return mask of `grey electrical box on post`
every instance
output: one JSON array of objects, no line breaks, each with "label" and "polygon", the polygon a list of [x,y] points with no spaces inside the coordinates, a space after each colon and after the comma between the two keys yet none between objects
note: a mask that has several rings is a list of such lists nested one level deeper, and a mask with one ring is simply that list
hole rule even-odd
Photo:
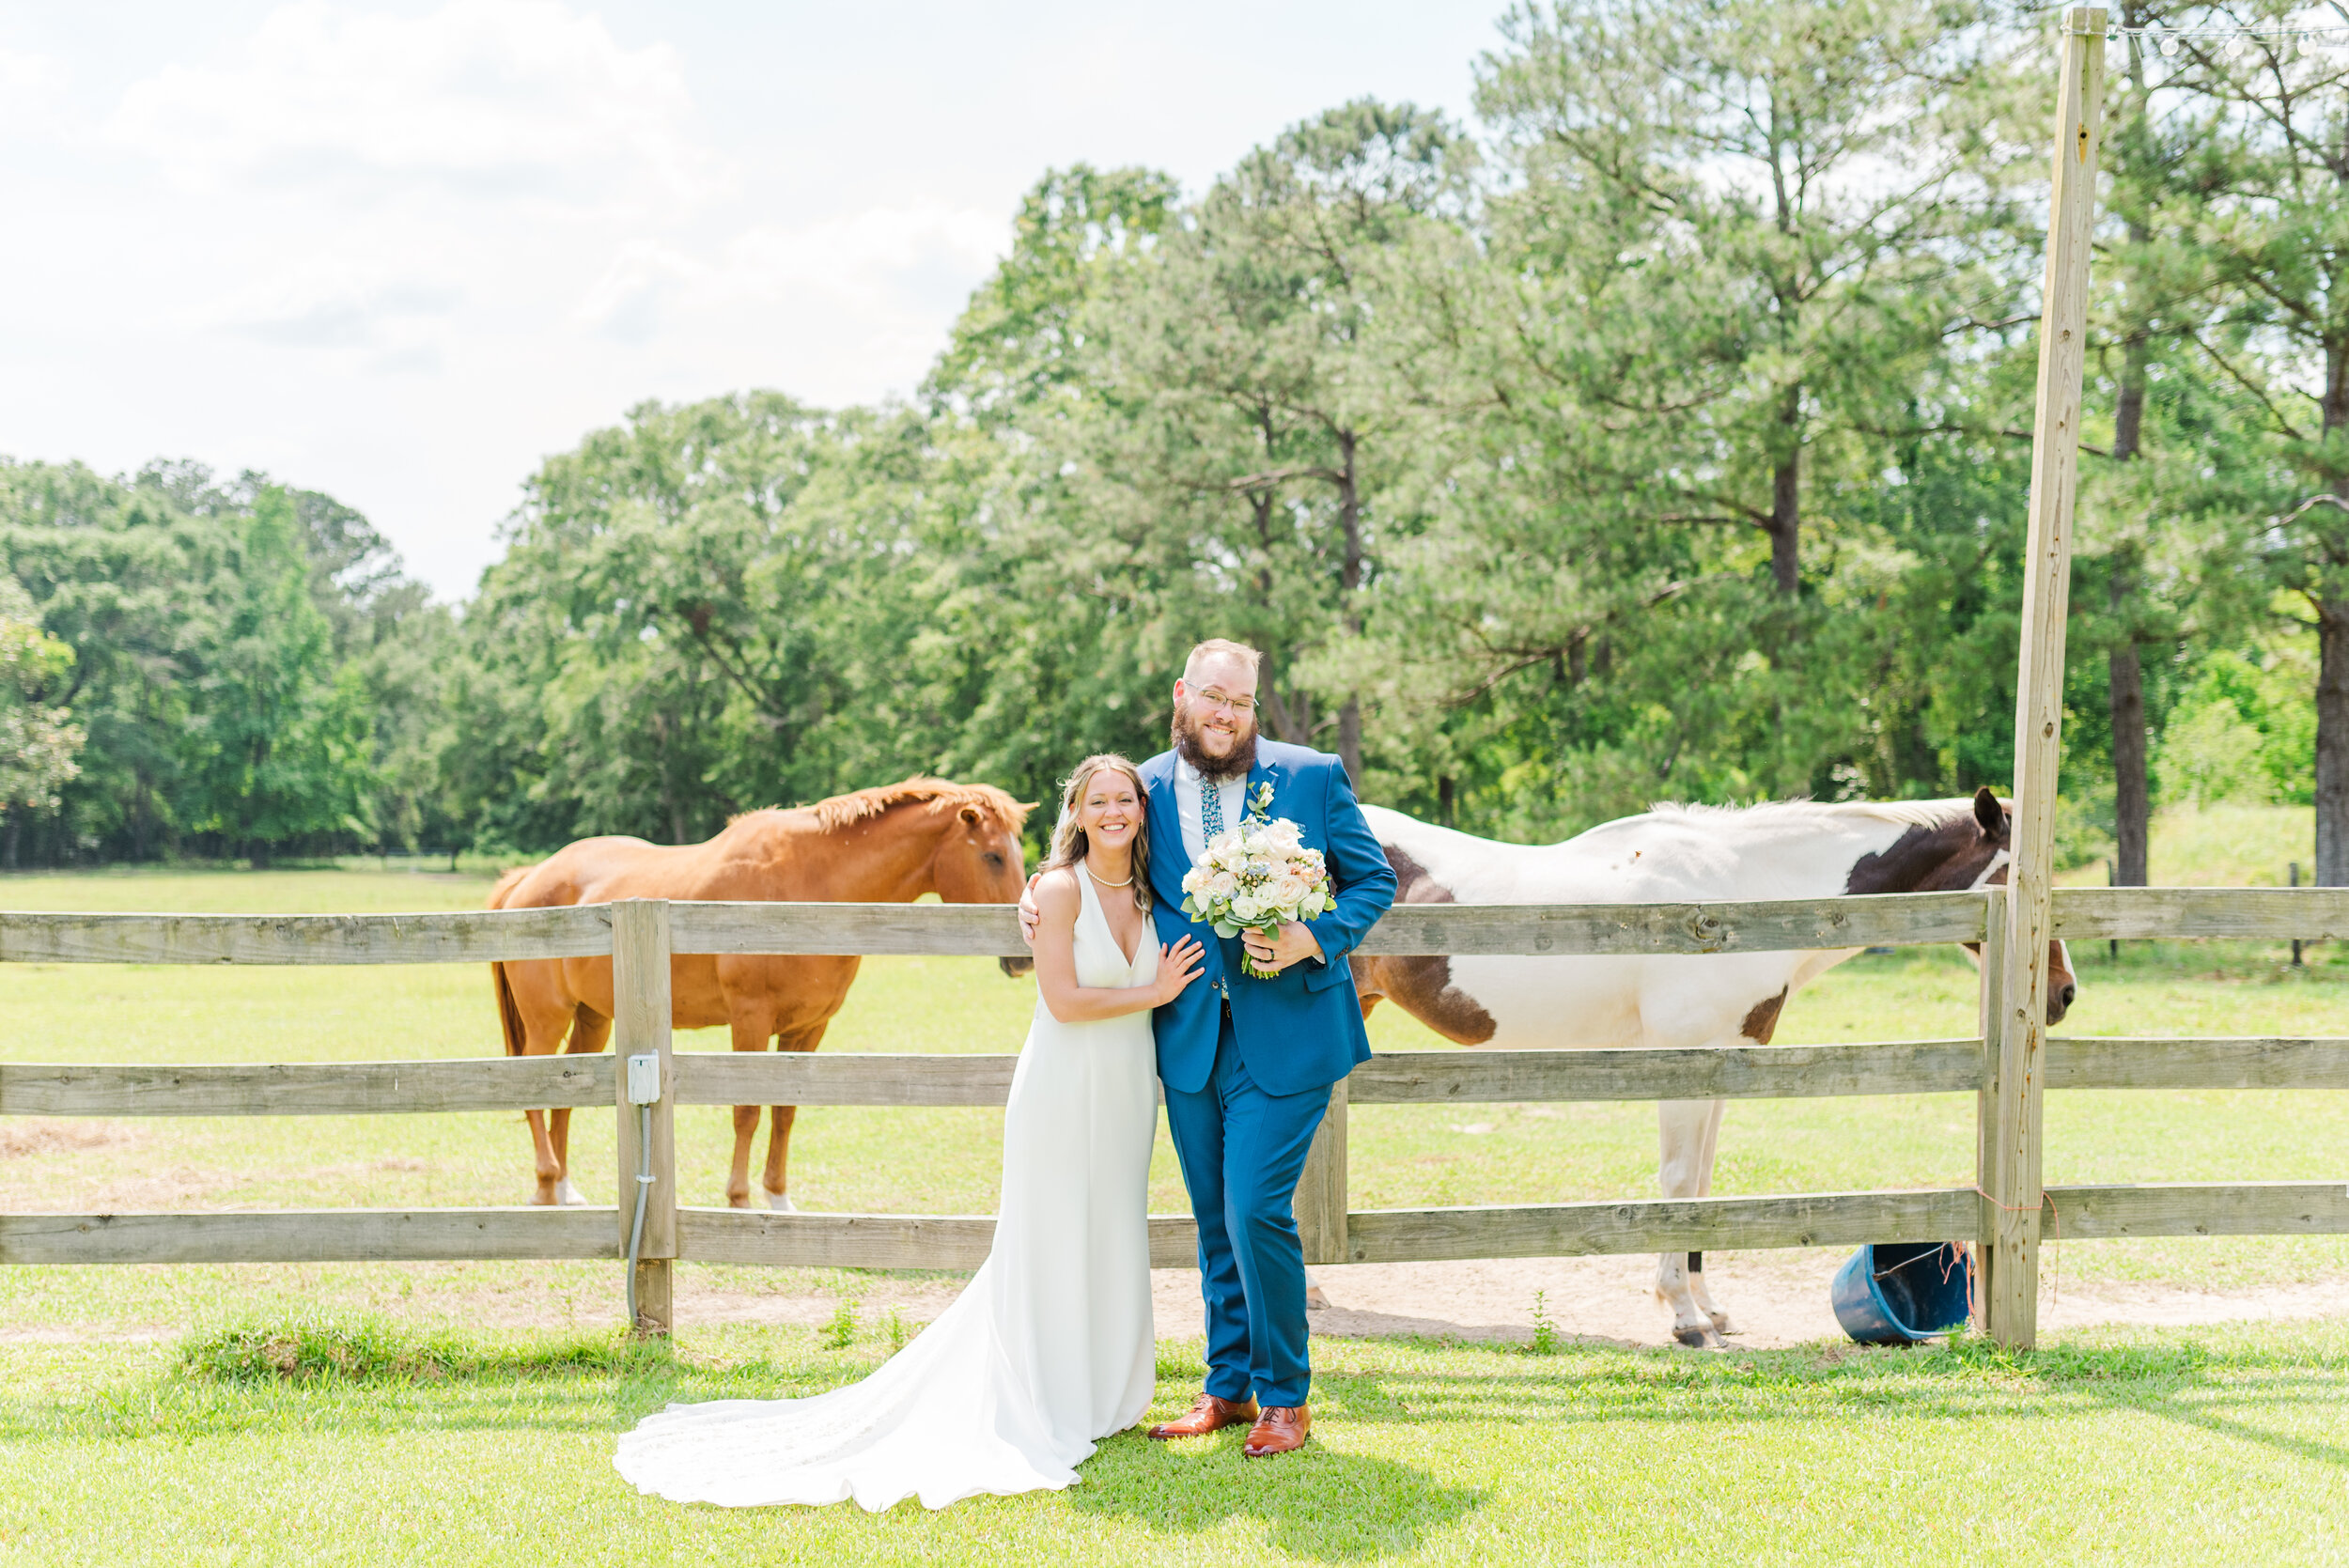
[{"label": "grey electrical box on post", "polygon": [[630,1103],[637,1105],[651,1105],[661,1098],[660,1060],[657,1054],[646,1053],[626,1058],[628,1094]]}]

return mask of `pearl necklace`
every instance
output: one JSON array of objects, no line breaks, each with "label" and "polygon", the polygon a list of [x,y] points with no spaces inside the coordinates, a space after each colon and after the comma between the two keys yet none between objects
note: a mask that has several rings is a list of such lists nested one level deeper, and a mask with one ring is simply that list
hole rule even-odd
[{"label": "pearl necklace", "polygon": [[1099,877],[1092,868],[1088,861],[1085,864],[1086,873],[1098,886],[1114,889],[1124,889],[1131,886],[1134,878],[1130,871],[1128,878],[1120,882],[1112,882]]}]

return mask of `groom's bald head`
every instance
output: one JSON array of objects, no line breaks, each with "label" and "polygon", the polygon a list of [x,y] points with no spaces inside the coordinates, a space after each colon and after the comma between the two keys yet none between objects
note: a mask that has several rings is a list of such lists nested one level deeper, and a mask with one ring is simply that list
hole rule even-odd
[{"label": "groom's bald head", "polygon": [[[1226,639],[1211,639],[1193,645],[1187,657],[1181,677],[1187,686],[1221,685],[1232,691],[1236,682],[1244,681],[1246,690],[1252,693],[1262,656],[1255,648]],[[1219,682],[1218,675],[1230,677]]]}]

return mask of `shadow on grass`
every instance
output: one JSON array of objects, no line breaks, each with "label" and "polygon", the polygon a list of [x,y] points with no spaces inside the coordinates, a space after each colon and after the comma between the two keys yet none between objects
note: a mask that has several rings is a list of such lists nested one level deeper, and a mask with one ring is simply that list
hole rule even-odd
[{"label": "shadow on grass", "polygon": [[[2191,1370],[2180,1374],[2123,1377],[2075,1375],[2059,1384],[2085,1394],[2101,1407],[2151,1415],[2217,1436],[2265,1447],[2298,1459],[2349,1469],[2349,1444],[2266,1429],[2251,1419],[2263,1413],[2283,1413],[2295,1407],[2349,1403],[2349,1369],[2327,1357],[2316,1367],[2279,1366],[2275,1357],[2214,1358],[2194,1344],[2171,1346],[2172,1360]],[[2069,1346],[2044,1358],[2056,1368],[2067,1368],[2077,1354]],[[2286,1371],[2289,1376],[2257,1384],[2247,1380],[2249,1374]],[[2118,1354],[2123,1364],[2142,1358],[2142,1351],[2125,1350]]]},{"label": "shadow on grass", "polygon": [[1206,1440],[1166,1445],[1130,1433],[1104,1442],[1084,1467],[1082,1483],[1068,1495],[1071,1507],[1080,1513],[1128,1522],[1166,1534],[1195,1535],[1237,1520],[1260,1521],[1269,1548],[1321,1561],[1360,1561],[1416,1551],[1429,1535],[1457,1522],[1486,1501],[1484,1491],[1441,1485],[1423,1469],[1391,1459],[1332,1448],[1317,1438],[1297,1452],[1273,1459],[1248,1461],[1241,1454],[1245,1433],[1236,1427]]},{"label": "shadow on grass", "polygon": [[[2217,1436],[2268,1448],[2296,1458],[2341,1467],[2349,1467],[2349,1445],[2266,1430],[2248,1420],[2221,1414],[2211,1400],[2190,1403],[2174,1396],[2128,1397],[2113,1394],[2102,1402],[2109,1407],[2150,1414]],[[2305,1396],[2296,1398],[2270,1396],[2254,1400],[2238,1393],[2224,1396],[2230,1405],[2271,1411],[2318,1402]],[[2324,1403],[2339,1405],[2339,1396]]]}]

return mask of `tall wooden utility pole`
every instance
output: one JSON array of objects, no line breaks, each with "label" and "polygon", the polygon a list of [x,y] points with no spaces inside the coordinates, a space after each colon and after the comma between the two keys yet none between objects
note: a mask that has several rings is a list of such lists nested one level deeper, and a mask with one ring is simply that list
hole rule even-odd
[{"label": "tall wooden utility pole", "polygon": [[2036,404],[2017,689],[2013,854],[1996,1024],[1986,1039],[1989,1118],[1983,1142],[1982,1298],[1987,1333],[2000,1344],[2026,1349],[2035,1342],[2038,1250],[2043,1204],[2042,1147],[2054,809],[2060,755],[2065,634],[2085,354],[2090,258],[2104,84],[2105,9],[2082,7],[2064,13]]}]

